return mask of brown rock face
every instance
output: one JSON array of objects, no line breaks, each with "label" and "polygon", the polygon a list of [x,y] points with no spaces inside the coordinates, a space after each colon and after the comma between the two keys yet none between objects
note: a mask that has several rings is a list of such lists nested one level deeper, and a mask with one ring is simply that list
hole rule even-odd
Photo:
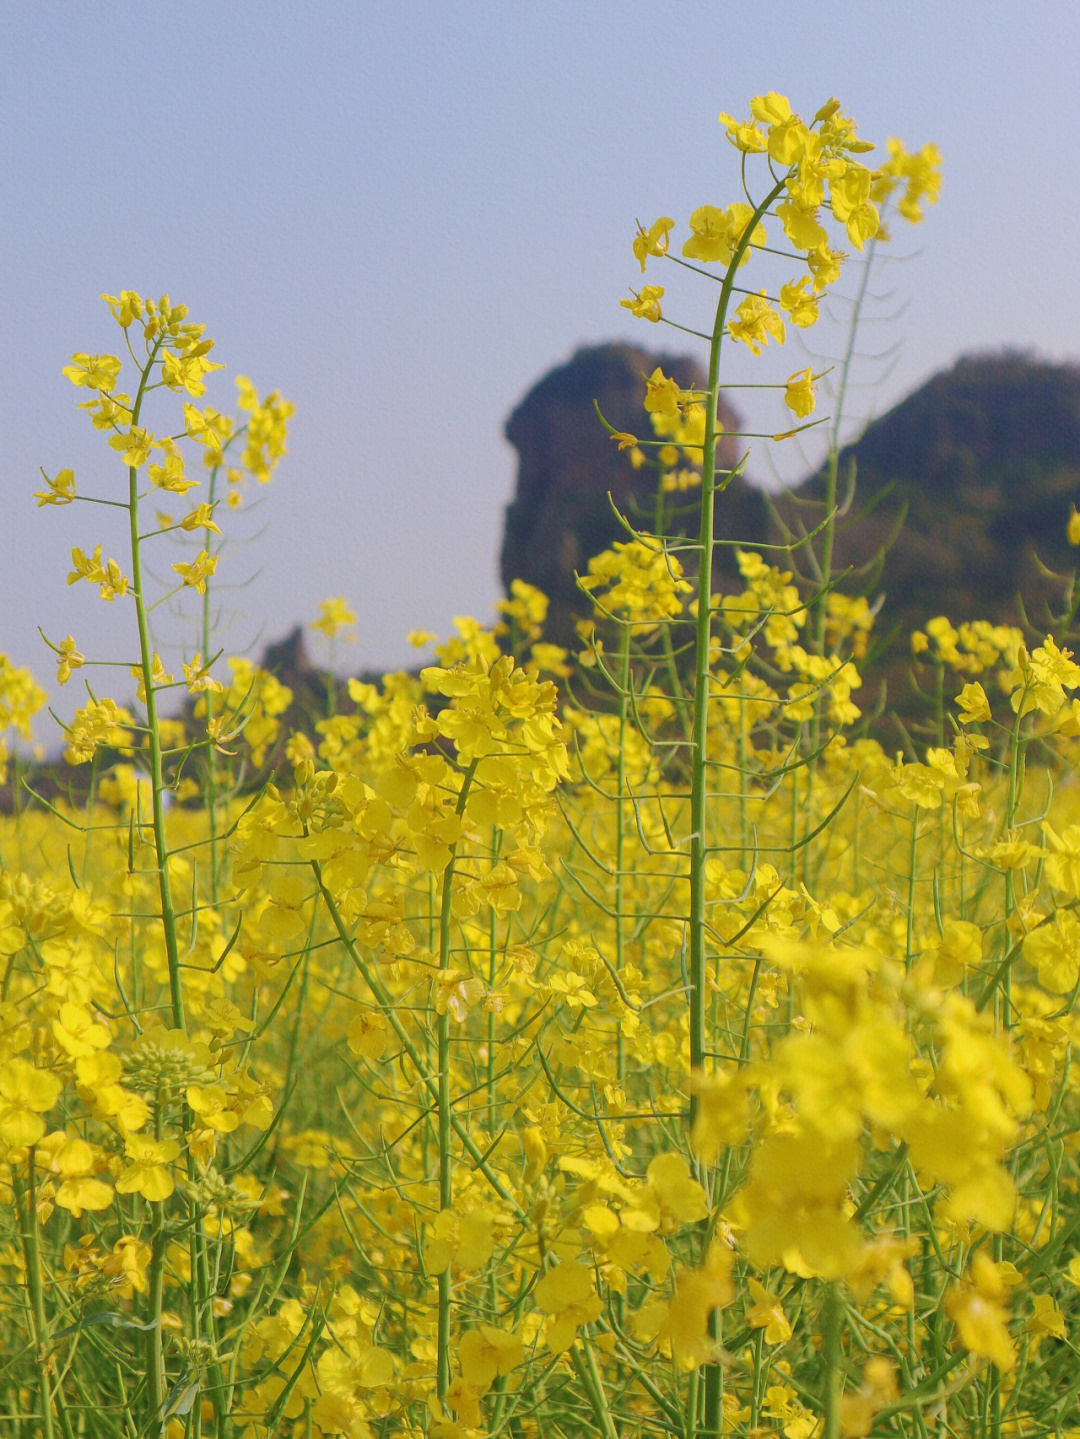
[{"label": "brown rock face", "polygon": [[[857,472],[853,516],[838,525],[835,561],[840,569],[867,563],[902,513],[905,521],[885,555],[878,589],[885,593],[880,622],[908,630],[941,613],[956,621],[984,618],[1001,624],[1021,622],[1020,596],[1036,629],[1049,623],[1046,605],[1059,609],[1067,592],[1064,578],[1076,567],[1077,553],[1065,540],[1070,504],[1080,501],[1080,366],[1047,364],[1021,354],[962,357],[951,370],[936,375],[878,420],[839,459],[840,482],[853,461]],[[822,477],[814,475],[795,494],[811,501],[822,494]]]},{"label": "brown rock face", "polygon": [[[881,603],[865,693],[885,680],[890,708],[913,714],[921,702],[909,694],[910,633],[936,615],[1026,626],[1034,639],[1056,628],[1080,555],[1065,539],[1071,503],[1080,507],[1080,364],[1049,364],[1024,354],[1006,353],[961,358],[878,419],[839,457],[840,500],[852,465],[857,473],[853,504],[836,521],[833,564],[843,590]],[[645,379],[658,364],[684,387],[705,383],[697,363],[620,344],[579,349],[569,362],[551,371],[529,392],[507,422],[506,433],[520,456],[516,494],[507,512],[500,568],[505,586],[520,576],[545,591],[551,599],[548,639],[571,644],[574,619],[588,610],[574,581],[591,556],[626,536],[612,513],[607,494],[634,525],[653,527],[654,472],[633,469],[595,416],[594,399],[611,426],[645,437],[650,431],[642,406]],[[737,478],[717,505],[716,537],[753,546],[806,534],[823,519],[824,482],[819,473],[785,494],[770,496]],[[733,550],[721,544],[714,579],[719,588],[732,587]],[[696,534],[697,516],[693,492],[670,532]],[[795,550],[789,560],[770,558],[807,576],[807,552]],[[736,457],[730,440],[721,449],[721,464],[731,467]],[[728,429],[737,428],[737,418],[726,407],[721,415]]]},{"label": "brown rock face", "polygon": [[[555,643],[569,643],[575,618],[589,611],[574,576],[585,571],[589,558],[628,536],[613,514],[608,496],[633,525],[650,529],[655,505],[655,474],[650,470],[636,470],[608,436],[596,413],[594,401],[610,426],[646,437],[652,433],[643,406],[646,378],[658,365],[684,388],[706,384],[700,364],[682,357],[649,353],[633,346],[612,344],[579,349],[567,363],[549,372],[524,398],[508,419],[505,433],[520,457],[515,495],[507,510],[500,573],[507,590],[517,577],[541,588],[551,601],[546,636]],[[718,534],[728,539],[765,535],[765,510],[761,494],[738,478],[726,490],[718,516]],[[723,441],[719,454],[720,464],[731,467],[737,459],[734,441]],[[720,416],[726,428],[738,428],[735,413],[722,403]],[[696,527],[696,514],[676,527],[684,532]]]}]

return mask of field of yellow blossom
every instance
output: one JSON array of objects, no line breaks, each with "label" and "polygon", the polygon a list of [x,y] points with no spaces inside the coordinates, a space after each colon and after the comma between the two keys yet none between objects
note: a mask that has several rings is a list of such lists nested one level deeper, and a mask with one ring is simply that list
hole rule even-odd
[{"label": "field of yellow blossom", "polygon": [[[1072,1064],[1080,974],[1080,668],[1068,647],[1073,604],[1052,635],[929,616],[913,647],[939,703],[929,731],[892,754],[869,731],[857,702],[874,609],[831,569],[831,519],[784,550],[738,551],[742,590],[713,594],[713,517],[730,475],[715,467],[723,346],[782,344],[786,324],[809,325],[844,259],[826,225],[857,250],[881,240],[885,208],[912,222],[937,191],[939,157],[892,142],[879,166],[834,100],[805,123],[773,92],[753,99],[747,123],[721,116],[748,199],[694,211],[680,257],[667,253],[674,220],[637,226],[636,260],[692,266],[716,286],[707,390],[690,391],[659,370],[643,380],[643,435],[612,433],[634,464],[656,470],[658,523],[591,559],[581,582],[595,609],[573,654],[544,641],[545,597],[519,583],[490,628],[462,618],[421,670],[348,686],[322,719],[291,727],[289,690],[249,660],[216,654],[209,602],[230,510],[281,458],[291,406],[238,380],[238,419],[201,405],[213,342],[167,297],[107,296],[119,353],[75,353],[65,370],[111,451],[99,481],[45,475],[39,506],[105,501],[128,508],[131,544],[123,559],[75,548],[70,579],[130,608],[132,701],[126,707],[89,682],[50,785],[5,750],[11,805],[0,821],[0,1430],[9,1439],[410,1439],[923,1436],[1080,1436],[1079,1082]],[[175,580],[202,608],[188,661],[170,674],[155,648],[144,551],[179,541]],[[45,696],[30,675],[0,659],[0,723],[26,733]],[[95,673],[71,634],[51,641],[61,685]],[[816,376],[806,369],[780,387],[792,423],[813,413]],[[695,538],[667,537],[663,509],[692,495]],[[622,302],[647,322],[664,323],[660,284]],[[316,624],[332,634],[351,618],[343,600],[328,600]],[[736,284],[750,259],[764,271],[758,291]]]}]

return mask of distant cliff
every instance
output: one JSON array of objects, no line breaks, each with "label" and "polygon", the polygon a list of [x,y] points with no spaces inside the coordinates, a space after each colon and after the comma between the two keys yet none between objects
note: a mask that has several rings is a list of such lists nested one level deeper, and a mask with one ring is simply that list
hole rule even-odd
[{"label": "distant cliff", "polygon": [[[1015,624],[1020,618],[1017,596],[1025,597],[1033,623],[1045,617],[1044,604],[1061,602],[1061,585],[1044,570],[1072,571],[1078,554],[1065,540],[1071,503],[1080,503],[1080,365],[1052,365],[1018,354],[961,358],[951,370],[938,374],[870,426],[859,440],[840,454],[840,476],[855,462],[856,474],[855,518],[839,527],[836,559],[842,565],[865,562],[903,508],[907,516],[886,558],[880,584],[885,596],[881,620],[900,621],[942,613],[955,620],[982,617]],[[823,477],[817,474],[795,492],[808,499],[823,493]],[[874,512],[860,517],[859,511],[888,488]]]},{"label": "distant cliff", "polygon": [[[871,598],[881,597],[880,634],[896,633],[884,660],[906,653],[908,632],[936,614],[1018,624],[1022,595],[1035,628],[1046,620],[1046,605],[1060,605],[1064,586],[1049,571],[1070,572],[1079,552],[1067,544],[1065,530],[1072,502],[1080,505],[1080,365],[1053,365],[1022,354],[961,358],[951,370],[938,374],[873,424],[839,456],[840,494],[854,464],[855,500],[836,528],[835,566],[854,571],[847,588],[869,583]],[[584,606],[573,580],[591,555],[624,536],[609,509],[607,494],[647,527],[654,475],[633,469],[594,415],[594,398],[613,427],[643,434],[644,379],[658,364],[684,384],[704,382],[694,362],[616,344],[582,349],[535,384],[511,415],[505,430],[519,457],[516,491],[508,511],[500,564],[503,583],[520,577],[544,589],[551,597],[551,637],[564,643]],[[769,500],[752,482],[735,481],[717,512],[718,535],[752,545],[781,539],[786,526],[809,529],[821,519],[824,482],[820,474]],[[733,448],[723,447],[721,464],[733,463]],[[723,418],[730,428],[738,423],[725,404]],[[730,549],[721,548],[719,565],[730,564]],[[887,544],[879,570],[872,562]]]},{"label": "distant cliff", "polygon": [[[608,495],[633,524],[650,529],[654,503],[655,473],[636,469],[612,441],[598,419],[594,401],[613,428],[647,436],[647,418],[642,409],[646,378],[658,365],[685,387],[705,385],[705,376],[696,361],[615,344],[577,350],[569,362],[552,370],[530,390],[508,419],[504,433],[519,455],[515,496],[507,509],[500,565],[504,587],[519,577],[545,591],[551,602],[546,637],[563,645],[572,641],[574,619],[590,611],[575,583],[575,572],[584,573],[589,558],[628,536],[613,514]],[[728,488],[718,523],[725,538],[764,533],[767,520],[763,495],[740,479]],[[730,467],[736,460],[734,441],[726,440],[720,446],[720,462]],[[737,416],[724,401],[720,412],[726,428],[737,428]]]}]

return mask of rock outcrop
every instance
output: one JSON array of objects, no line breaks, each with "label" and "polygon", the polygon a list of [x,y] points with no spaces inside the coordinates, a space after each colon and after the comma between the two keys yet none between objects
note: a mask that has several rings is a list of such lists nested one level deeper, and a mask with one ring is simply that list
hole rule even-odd
[{"label": "rock outcrop", "polygon": [[[633,346],[613,344],[579,349],[569,362],[554,369],[529,391],[507,421],[505,433],[520,457],[514,499],[507,509],[501,557],[501,577],[508,591],[513,579],[522,579],[542,589],[551,600],[546,636],[555,643],[572,643],[574,620],[590,609],[577,587],[574,573],[584,573],[589,558],[628,536],[611,509],[612,503],[635,525],[650,529],[654,510],[655,476],[651,470],[635,470],[611,439],[597,416],[596,405],[613,429],[648,435],[642,404],[646,379],[658,365],[686,388],[706,383],[700,365],[683,357],[649,353]],[[739,477],[726,490],[717,532],[731,539],[764,533],[767,512],[762,494]],[[734,441],[724,440],[719,451],[720,464],[731,467],[737,459]],[[737,429],[737,415],[724,403],[720,414],[726,428]]]},{"label": "rock outcrop", "polygon": [[[1013,624],[1029,617],[1036,631],[1062,601],[1079,553],[1066,542],[1070,504],[1080,504],[1080,365],[1054,365],[1019,354],[961,358],[951,370],[938,374],[874,423],[839,457],[840,491],[855,466],[854,503],[837,525],[834,566],[850,572],[844,587],[882,598],[878,633],[895,637],[883,648],[883,662],[907,656],[908,634],[935,614]],[[585,605],[574,581],[592,555],[625,535],[611,511],[608,495],[631,520],[650,527],[654,475],[633,469],[596,418],[594,400],[612,427],[644,435],[643,380],[658,365],[685,385],[704,383],[695,362],[617,344],[581,349],[532,388],[507,422],[506,434],[520,455],[516,491],[507,513],[500,567],[505,586],[520,577],[542,588],[551,597],[550,639],[566,644]],[[767,496],[751,482],[733,481],[717,511],[717,535],[752,545],[781,540],[787,527],[805,533],[821,519],[824,481],[819,473],[783,495]],[[720,548],[717,582],[724,585],[732,551]],[[721,464],[734,463],[733,442],[721,448]],[[724,425],[737,429],[736,416],[725,407]],[[684,531],[697,521],[689,512]]]},{"label": "rock outcrop", "polygon": [[[836,561],[841,566],[864,564],[885,539],[903,511],[904,521],[885,557],[880,587],[884,594],[882,622],[902,623],[944,613],[953,621],[984,617],[1003,623],[1021,622],[1020,595],[1034,624],[1046,619],[1045,604],[1060,605],[1065,590],[1059,577],[1075,569],[1077,553],[1066,540],[1070,504],[1080,502],[1080,365],[1053,365],[1009,353],[960,359],[951,370],[938,374],[879,419],[838,459],[841,479],[855,464],[856,486],[853,517],[838,527]],[[794,493],[808,499],[821,497],[824,479],[817,474]]]}]

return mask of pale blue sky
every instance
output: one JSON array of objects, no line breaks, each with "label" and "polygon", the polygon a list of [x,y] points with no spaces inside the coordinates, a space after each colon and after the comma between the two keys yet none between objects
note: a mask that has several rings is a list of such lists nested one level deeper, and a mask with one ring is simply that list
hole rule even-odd
[{"label": "pale blue sky", "polygon": [[[387,667],[411,660],[404,633],[418,625],[446,632],[454,613],[490,614],[503,514],[515,477],[503,420],[531,384],[580,345],[619,337],[680,349],[677,337],[630,317],[617,302],[642,280],[629,250],[636,217],[675,216],[680,241],[690,209],[736,198],[736,162],[715,119],[721,109],[744,115],[750,95],[777,88],[806,115],[835,93],[870,140],[899,134],[912,149],[935,140],[946,159],[941,202],[896,248],[908,258],[878,276],[901,318],[863,330],[867,354],[904,340],[894,369],[867,361],[857,406],[880,411],[964,352],[1017,345],[1053,359],[1080,358],[1080,311],[1075,262],[1079,213],[1072,159],[1079,127],[1080,18],[1070,0],[1030,4],[1024,17],[1006,0],[892,4],[663,0],[352,4],[7,4],[0,157],[3,326],[0,385],[4,498],[0,651],[36,670],[66,713],[77,699],[75,680],[59,697],[36,625],[104,659],[131,656],[131,610],[65,583],[71,544],[123,551],[96,508],[33,509],[39,470],[74,466],[81,488],[107,494],[123,477],[59,370],[73,351],[116,347],[101,291],[167,291],[206,324],[227,367],[206,398],[226,407],[238,372],[296,402],[290,453],[248,533],[221,565],[224,645],[248,651],[316,614],[320,599],[342,593],[361,616],[349,663]],[[768,364],[739,356],[728,378],[773,381],[806,362],[792,343]],[[758,426],[780,428],[785,415],[775,395],[759,391],[740,404]],[[702,328],[709,294],[680,288],[678,318]]]}]

